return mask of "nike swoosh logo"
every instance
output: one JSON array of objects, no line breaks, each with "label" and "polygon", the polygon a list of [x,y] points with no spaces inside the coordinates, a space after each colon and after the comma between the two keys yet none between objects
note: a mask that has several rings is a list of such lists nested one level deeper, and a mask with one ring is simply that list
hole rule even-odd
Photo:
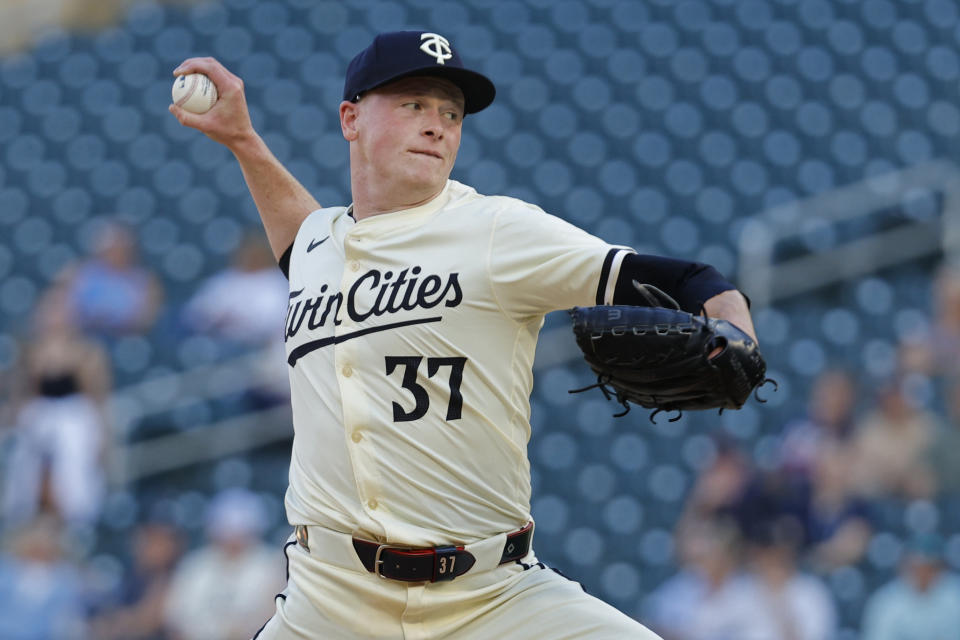
[{"label": "nike swoosh logo", "polygon": [[296,297],[300,295],[305,289],[304,288],[295,291],[291,291],[289,294],[289,299],[291,300]]},{"label": "nike swoosh logo", "polygon": [[311,240],[306,250],[308,253],[325,242],[329,237],[329,235],[320,240],[321,241]]}]

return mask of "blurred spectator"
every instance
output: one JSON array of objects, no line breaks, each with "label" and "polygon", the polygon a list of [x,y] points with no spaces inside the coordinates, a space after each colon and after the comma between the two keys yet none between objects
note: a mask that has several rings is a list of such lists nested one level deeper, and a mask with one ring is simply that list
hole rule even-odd
[{"label": "blurred spectator", "polygon": [[86,637],[83,606],[83,592],[80,573],[76,567],[65,560],[57,520],[51,516],[43,516],[11,533],[8,546],[0,556],[0,638],[7,640],[72,640]]},{"label": "blurred spectator", "polygon": [[83,331],[100,336],[115,336],[148,331],[155,322],[163,295],[159,280],[144,266],[140,264],[135,237],[129,228],[118,223],[108,223],[100,231],[94,241],[93,255],[84,262],[66,269],[61,278],[68,290],[70,303],[76,322]]},{"label": "blurred spectator", "polygon": [[809,490],[809,497],[804,505],[803,514],[804,545],[808,559],[820,570],[825,571],[858,562],[865,552],[872,532],[868,504],[852,492],[852,460],[848,445],[836,443],[826,447],[822,446],[814,467]]},{"label": "blurred spectator", "polygon": [[801,480],[809,479],[822,448],[848,441],[853,431],[853,413],[856,401],[856,390],[854,381],[848,372],[832,368],[821,374],[814,383],[805,417],[788,423],[784,431],[780,453],[779,466],[784,472]]},{"label": "blurred spectator", "polygon": [[853,440],[853,483],[856,491],[866,497],[884,496],[927,497],[933,492],[933,477],[924,457],[938,428],[938,424],[934,415],[915,406],[907,396],[899,382],[895,381],[886,385],[879,393],[877,407],[857,425]]},{"label": "blurred spectator", "polygon": [[928,449],[926,457],[933,473],[937,490],[943,494],[960,495],[960,377],[953,380],[949,386],[947,395],[948,413],[946,421],[940,425]]},{"label": "blurred spectator", "polygon": [[9,524],[29,520],[40,510],[54,511],[70,523],[89,523],[99,515],[104,485],[104,458],[109,442],[103,405],[111,385],[111,376],[106,355],[98,345],[80,336],[72,323],[63,288],[53,287],[38,304],[31,325],[33,333],[22,349],[17,378],[19,385],[11,401],[13,418],[13,442],[5,470],[2,511]]},{"label": "blurred spectator", "polygon": [[653,591],[645,604],[644,622],[665,640],[722,640],[729,639],[747,640],[757,637],[754,632],[755,607],[753,590],[741,570],[740,544],[739,531],[731,520],[715,519],[690,523],[678,543],[681,570]]},{"label": "blurred spectator", "polygon": [[769,640],[832,640],[837,630],[836,611],[829,591],[823,583],[813,576],[800,572],[797,566],[797,558],[802,532],[796,521],[786,517],[762,523],[753,523],[748,541],[750,585],[752,590],[749,598],[753,606],[753,634],[741,637]]},{"label": "blurred spectator", "polygon": [[752,466],[746,456],[731,442],[720,435],[714,438],[715,453],[712,459],[700,472],[688,497],[680,521],[681,528],[688,522],[697,522],[728,514],[738,506],[752,476]]},{"label": "blurred spectator", "polygon": [[770,535],[765,530],[771,522],[792,523],[796,537],[797,550],[818,569],[824,571],[857,562],[865,551],[871,535],[869,504],[852,490],[852,458],[849,446],[837,442],[822,446],[808,478],[800,479],[780,470],[757,473],[750,481],[734,511],[742,529],[750,539],[764,539]]},{"label": "blurred spectator", "polygon": [[275,613],[274,596],[284,588],[285,574],[283,557],[278,551],[262,543],[260,539],[266,525],[266,513],[258,496],[244,489],[229,489],[214,497],[207,514],[207,535],[210,543],[185,557],[174,572],[165,609],[165,618],[174,638],[181,640],[247,640]]},{"label": "blurred spectator", "polygon": [[262,232],[248,234],[233,254],[230,266],[211,277],[200,286],[183,311],[184,322],[191,330],[209,335],[217,339],[245,346],[261,347],[271,342],[283,343],[283,323],[289,296],[289,284],[280,271]]},{"label": "blurred spectator", "polygon": [[164,607],[167,599],[172,573],[181,554],[183,542],[179,530],[172,525],[160,521],[147,522],[140,525],[133,535],[133,569],[124,575],[115,600],[107,610],[91,621],[92,634],[99,640],[162,640],[166,638],[164,616]]},{"label": "blurred spectator", "polygon": [[908,638],[912,640],[960,640],[960,577],[944,570],[941,558],[943,544],[937,535],[923,535],[911,541],[902,563],[899,577],[881,588],[868,601],[864,611],[861,640],[898,640]]},{"label": "blurred spectator", "polygon": [[248,374],[249,387],[243,392],[241,400],[248,409],[259,409],[273,406],[290,398],[284,340],[284,321],[289,299],[289,284],[280,271],[262,232],[250,232],[234,252],[230,266],[208,279],[183,308],[182,322],[188,330],[208,337],[216,342],[217,352],[223,356],[258,349],[262,350]]}]

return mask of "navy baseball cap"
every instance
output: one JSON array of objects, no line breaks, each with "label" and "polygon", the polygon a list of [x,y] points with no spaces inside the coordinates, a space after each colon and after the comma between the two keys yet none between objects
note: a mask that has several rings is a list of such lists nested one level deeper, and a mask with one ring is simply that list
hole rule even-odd
[{"label": "navy baseball cap", "polygon": [[493,101],[496,92],[493,84],[485,75],[466,69],[460,57],[446,38],[436,33],[420,31],[400,31],[384,33],[376,36],[372,44],[355,56],[348,66],[345,80],[343,100],[356,101],[363,93],[384,85],[392,81],[411,76],[436,76],[450,81],[460,88],[465,98],[465,113],[474,113],[486,108]]}]

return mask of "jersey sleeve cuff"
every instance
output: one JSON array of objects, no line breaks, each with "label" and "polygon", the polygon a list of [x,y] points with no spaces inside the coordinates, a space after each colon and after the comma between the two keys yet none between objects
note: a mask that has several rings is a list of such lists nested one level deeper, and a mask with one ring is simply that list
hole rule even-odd
[{"label": "jersey sleeve cuff", "polygon": [[634,252],[629,250],[620,248],[613,248],[606,255],[602,268],[596,294],[596,305],[613,305],[614,295],[624,258]]}]

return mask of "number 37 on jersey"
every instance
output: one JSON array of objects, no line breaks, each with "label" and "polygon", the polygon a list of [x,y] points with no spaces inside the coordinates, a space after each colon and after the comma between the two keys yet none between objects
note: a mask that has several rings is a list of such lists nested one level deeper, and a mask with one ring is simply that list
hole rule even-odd
[{"label": "number 37 on jersey", "polygon": [[[431,408],[431,399],[426,388],[418,382],[422,374],[431,379],[440,376],[447,376],[449,395],[446,408],[446,420],[459,420],[462,414],[463,398],[460,390],[465,365],[467,361],[467,357],[385,356],[385,372],[387,376],[400,375],[400,386],[410,395],[401,402],[392,401],[393,422],[408,422],[423,418]],[[405,408],[411,406],[411,396],[413,406],[409,410]]]}]

